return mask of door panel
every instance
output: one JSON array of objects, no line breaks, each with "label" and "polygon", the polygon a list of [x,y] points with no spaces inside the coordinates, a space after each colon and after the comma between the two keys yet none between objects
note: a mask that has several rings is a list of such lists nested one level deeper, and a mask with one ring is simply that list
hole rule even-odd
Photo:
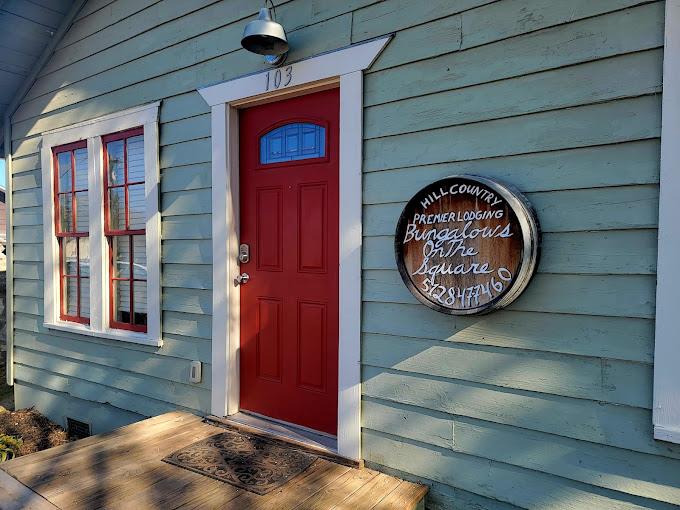
[{"label": "door panel", "polygon": [[240,112],[240,242],[250,245],[250,262],[241,265],[241,270],[251,275],[249,282],[241,286],[240,391],[241,409],[332,434],[337,432],[339,190],[338,161],[339,133],[339,93],[334,89],[245,109]]}]

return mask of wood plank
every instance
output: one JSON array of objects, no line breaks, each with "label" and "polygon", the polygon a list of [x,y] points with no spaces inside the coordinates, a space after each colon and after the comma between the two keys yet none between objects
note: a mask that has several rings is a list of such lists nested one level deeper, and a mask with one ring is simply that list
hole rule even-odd
[{"label": "wood plank", "polygon": [[[373,430],[418,441],[458,452],[548,473],[589,484],[647,498],[674,503],[678,501],[680,489],[678,460],[665,458],[561,437],[458,416],[444,414],[390,402],[364,400],[364,427]],[[558,457],[561,462],[551,462]]]},{"label": "wood plank", "polygon": [[432,0],[418,9],[413,9],[411,3],[407,0],[389,0],[365,7],[354,12],[354,17],[352,26],[353,42],[361,41],[407,28],[440,18],[445,17],[492,2],[494,0],[464,0],[452,3],[446,0]]},{"label": "wood plank", "polygon": [[0,469],[0,501],[2,501],[2,506],[3,510],[59,510],[57,507],[39,495],[5,472],[4,470]]},{"label": "wood plank", "polygon": [[371,510],[397,510],[401,509],[408,510],[414,510],[425,507],[421,505],[428,491],[427,487],[406,481],[402,481],[398,486],[374,506]]},{"label": "wood plank", "polygon": [[[126,344],[125,349],[138,351],[177,358],[210,362],[209,352],[210,348],[209,342],[204,342],[211,338],[211,326],[209,317],[192,314],[172,312],[163,312],[163,321],[164,330],[162,350],[140,344]],[[15,311],[15,321],[14,325],[18,333],[37,333],[48,335],[54,339],[60,339],[72,340],[76,339],[72,334],[61,331],[51,330],[44,327],[42,317],[21,311]],[[104,350],[111,346],[110,340],[93,337],[77,337],[78,340],[104,346]]]},{"label": "wood plank", "polygon": [[[129,482],[122,484],[118,490],[107,489],[105,493],[106,508],[125,510],[132,508],[229,508],[230,501],[239,496],[244,490],[223,482],[174,466],[161,463],[156,459],[153,463],[156,467],[145,471],[139,482]],[[103,497],[98,499],[84,501],[82,506],[83,510],[93,508],[92,504],[99,504]]]},{"label": "wood plank", "polygon": [[[118,370],[156,378],[178,383],[188,383],[188,365],[186,360],[158,354],[162,349],[146,346],[141,346],[136,349],[132,349],[125,343],[107,341],[108,343],[93,341],[87,337],[66,333],[59,336],[59,342],[55,344],[54,337],[56,333],[48,330],[44,333],[32,334],[17,331],[16,340],[16,346],[47,355],[51,355],[95,365],[102,369]],[[206,382],[196,386],[206,389],[210,388]]]},{"label": "wood plank", "polygon": [[211,322],[209,318],[202,315],[167,311],[163,313],[163,326],[165,331],[172,331],[173,334],[200,338],[209,340],[212,338],[211,331]]},{"label": "wood plank", "polygon": [[[604,58],[663,46],[663,3],[656,2],[602,16],[598,16],[537,31],[526,35],[447,54],[437,57],[367,74],[364,85],[365,94],[364,105],[369,106],[427,94],[495,81]],[[552,4],[549,8],[559,14],[559,8]],[[506,20],[512,24],[519,19]]]},{"label": "wood plank", "polygon": [[[642,409],[518,390],[496,388],[477,383],[428,377],[364,366],[362,387],[363,395],[443,412],[557,435],[680,460],[680,446],[655,442],[651,433],[650,411]],[[380,461],[366,456],[366,460]]]},{"label": "wood plank", "polygon": [[[364,135],[366,139],[376,138],[521,115],[656,93],[661,91],[662,61],[662,49],[656,49],[608,59],[470,87],[460,90],[447,91],[374,106],[366,109]],[[563,87],[563,83],[573,83],[570,87]],[[555,94],[558,89],[563,92]]]},{"label": "wood plank", "polygon": [[211,216],[207,214],[199,215],[185,215],[162,218],[161,226],[162,240],[177,239],[211,239],[212,231]]},{"label": "wood plank", "polygon": [[57,50],[64,48],[76,42],[100,31],[112,25],[116,25],[121,20],[132,17],[136,14],[159,2],[161,0],[142,0],[138,1],[130,0],[116,0],[115,2],[111,2],[104,8],[98,8],[95,5],[89,8],[93,10],[84,11],[88,14],[87,19],[81,18],[75,22],[59,43],[57,46]]},{"label": "wood plank", "polygon": [[654,350],[654,320],[620,317],[622,318],[512,311],[506,309],[485,317],[458,317],[441,314],[419,304],[375,303],[365,302],[363,306],[362,332],[451,341],[475,345],[485,345],[587,356],[652,363]]},{"label": "wood plank", "polygon": [[346,495],[350,495],[377,476],[377,472],[365,469],[355,469],[347,472],[337,479],[331,484],[325,487],[303,502],[291,508],[291,510],[295,509],[316,510],[326,510]]},{"label": "wood plank", "polygon": [[[169,432],[146,438],[146,444],[112,448],[100,453],[81,451],[78,457],[70,457],[70,462],[57,468],[68,473],[67,481],[56,479],[49,485],[40,485],[40,490],[57,504],[65,508],[83,509],[98,508],[145,508],[153,506],[163,508],[174,501],[178,504],[209,489],[221,488],[221,496],[228,500],[228,494],[238,491],[228,484],[173,466],[162,463],[161,459],[171,452],[218,433],[220,429],[201,423],[195,423],[182,430],[177,429],[175,437]],[[71,462],[90,464],[90,468],[82,471],[73,468]]]},{"label": "wood plank", "polygon": [[162,309],[165,311],[170,311],[210,315],[212,314],[212,291],[199,289],[164,288],[162,291]]},{"label": "wood plank", "polygon": [[[137,105],[192,91],[201,86],[223,80],[224,69],[229,69],[235,76],[261,70],[261,60],[244,50],[232,52],[202,60],[193,47],[185,51],[189,67],[178,68],[178,62],[171,48],[165,51],[163,60],[150,55],[147,70],[140,69],[141,76],[127,67],[122,75],[140,78],[163,65],[168,67],[162,74],[132,84],[128,82],[122,88],[112,89],[110,84],[98,82],[99,91],[106,94],[105,101],[80,89],[67,88],[60,100],[70,103],[48,113],[39,109],[34,111],[39,117],[14,122],[12,134],[14,140],[41,133],[47,130],[72,124],[79,121],[97,117]],[[349,41],[349,14],[291,32],[287,34],[291,48],[290,61],[297,60],[347,45]],[[212,51],[208,41],[203,40],[206,52]],[[161,167],[170,166],[163,163],[163,149],[161,155]],[[311,8],[311,4],[303,4],[307,9]],[[140,61],[134,61],[134,67],[138,66]],[[191,163],[209,161],[209,158]],[[35,103],[45,99],[40,97]],[[208,147],[207,156],[211,155]],[[166,147],[177,147],[178,144]]]},{"label": "wood plank", "polygon": [[652,399],[651,391],[653,372],[652,365],[593,358],[491,347],[473,346],[446,342],[381,335],[365,334],[362,338],[362,364],[418,374],[470,381],[491,385],[639,407],[651,409]]},{"label": "wood plank", "polygon": [[[238,44],[243,28],[238,24],[232,24],[202,35],[199,42],[189,40],[169,46],[116,67],[79,81],[77,87],[66,87],[22,103],[12,118],[18,122],[42,115],[74,104],[87,99],[92,99],[112,91],[117,90],[175,72],[180,69],[203,63],[239,50]],[[289,58],[293,61],[304,55],[309,55],[310,47],[316,46],[316,50],[313,54],[345,46],[350,42],[351,14],[346,14],[317,24],[286,32],[291,48]],[[196,51],[199,44],[201,51]]]},{"label": "wood plank", "polygon": [[108,492],[108,483],[115,484],[117,479],[129,480],[131,468],[139,473],[159,462],[159,454],[164,451],[172,452],[175,444],[183,446],[192,442],[214,434],[214,430],[205,430],[200,422],[178,424],[176,420],[174,423],[154,426],[155,433],[151,434],[144,428],[133,437],[128,434],[118,437],[116,441],[106,440],[62,454],[49,460],[48,469],[41,463],[33,463],[25,465],[21,468],[13,468],[12,474],[49,500],[64,508],[75,508],[81,500],[103,492]]},{"label": "wood plank", "polygon": [[375,500],[380,498],[392,491],[400,482],[399,480],[387,475],[383,473],[378,473],[377,475],[360,488],[341,501],[329,508],[333,510],[353,510],[366,509],[370,508]]},{"label": "wood plank", "polygon": [[[543,273],[578,274],[655,274],[657,254],[657,229],[646,230],[623,230],[619,231],[547,233],[542,236],[541,253],[538,272]],[[362,265],[364,269],[397,269],[394,254],[394,238],[389,235],[363,238],[363,250]]]},{"label": "wood plank", "polygon": [[164,263],[162,270],[162,286],[166,287],[204,289],[212,289],[212,267],[208,265],[202,265],[182,263]]},{"label": "wood plank", "polygon": [[162,243],[162,262],[168,264],[212,264],[212,246],[210,240],[197,240],[164,240]]},{"label": "wood plank", "polygon": [[116,407],[107,402],[101,402],[88,401],[74,397],[66,393],[53,390],[24,381],[15,378],[14,392],[15,396],[15,404],[17,408],[24,408],[33,406],[44,410],[45,414],[54,422],[66,426],[66,417],[73,417],[91,425],[91,431],[95,434],[112,430],[118,427],[122,427],[148,417],[143,414]]},{"label": "wood plank", "polygon": [[[166,413],[175,409],[180,410],[204,413],[208,412],[210,396],[208,392],[195,389],[193,397],[183,390],[179,396],[168,392],[159,395],[158,386],[148,389],[146,384],[142,382],[128,386],[129,378],[122,382],[108,382],[105,378],[99,377],[99,382],[90,380],[94,378],[88,373],[81,377],[66,375],[45,369],[37,368],[33,365],[27,365],[17,362],[15,372],[17,381],[42,388],[91,403],[107,404],[143,417]],[[106,430],[108,426],[101,424],[102,429]],[[108,375],[116,375],[109,371]],[[30,406],[34,402],[26,402]]]},{"label": "wood plank", "polygon": [[283,486],[263,496],[248,492],[244,492],[232,501],[232,505],[240,510],[277,510],[281,508],[289,508],[312,497],[315,493],[333,483],[340,477],[352,469],[323,459],[317,459],[312,466]]},{"label": "wood plank", "polygon": [[163,124],[160,131],[160,145],[162,146],[208,137],[210,136],[210,114],[205,114],[200,115]]},{"label": "wood plank", "polygon": [[[635,510],[669,508],[666,504],[611,491],[533,471],[446,450],[408,441],[398,442],[394,438],[366,430],[364,434],[364,454],[368,459],[381,461],[398,469],[423,476],[476,493],[526,508],[564,508],[567,501],[569,509],[584,508]],[[521,487],[523,490],[511,490],[511,487]]]},{"label": "wood plank", "polygon": [[207,188],[211,187],[211,169],[210,164],[203,163],[201,164],[191,165],[179,167],[164,168],[161,174],[161,189],[164,193],[168,192],[189,190]]},{"label": "wood plank", "polygon": [[[522,295],[508,307],[509,310],[607,316],[614,317],[632,317],[652,319],[654,315],[656,280],[654,276],[644,275],[574,275],[536,274]],[[419,303],[406,287],[397,271],[383,270],[366,270],[363,275],[364,301],[375,302],[416,304]]]},{"label": "wood plank", "polygon": [[210,198],[210,188],[206,189],[200,189],[181,191],[176,191],[163,193],[161,197],[161,213],[164,217],[191,214],[210,214],[212,210],[211,208],[212,202]]},{"label": "wood plank", "polygon": [[607,23],[607,18],[601,15],[614,11],[621,10],[645,3],[645,0],[609,0],[594,2],[586,0],[578,0],[567,3],[550,0],[513,0],[508,2],[492,3],[476,9],[469,10],[461,14],[465,28],[463,49],[486,44],[493,40],[507,39],[518,35],[568,23],[587,18],[599,16],[602,23]]},{"label": "wood plank", "polygon": [[123,436],[132,435],[139,433],[144,429],[152,429],[155,427],[160,427],[163,423],[173,422],[177,425],[201,421],[200,417],[189,413],[174,411],[156,416],[122,427],[110,432],[95,435],[34,453],[30,456],[25,456],[16,458],[3,465],[3,469],[6,468],[10,470],[19,469],[24,466],[49,462],[57,457],[79,449],[97,444],[110,439],[111,441],[116,442]]},{"label": "wood plank", "polygon": [[160,111],[160,123],[166,123],[201,114],[210,113],[210,108],[197,91],[195,90],[168,97],[163,100]]},{"label": "wood plank", "polygon": [[[655,184],[645,186],[623,186],[619,187],[530,193],[525,194],[532,205],[538,217],[542,232],[546,233],[615,230],[624,229],[655,229],[658,224],[658,188]],[[394,234],[398,219],[406,203],[371,204],[364,207],[364,236],[390,236]]]},{"label": "wood plank", "polygon": [[[601,104],[582,106],[555,111],[530,114],[523,116],[399,135],[365,141],[364,162],[366,172],[404,167],[511,155],[516,154],[581,147],[660,137],[660,105],[658,96],[646,96],[638,98],[620,100]],[[525,133],[534,133],[529,138]],[[486,140],[495,140],[492,145]]]}]

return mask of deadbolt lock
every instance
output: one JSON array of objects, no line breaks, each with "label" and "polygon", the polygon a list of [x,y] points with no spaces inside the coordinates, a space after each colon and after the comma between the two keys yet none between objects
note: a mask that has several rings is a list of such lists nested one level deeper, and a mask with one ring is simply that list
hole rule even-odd
[{"label": "deadbolt lock", "polygon": [[250,258],[250,252],[249,245],[247,244],[241,244],[239,248],[239,252],[238,259],[239,263],[244,264],[249,262]]}]

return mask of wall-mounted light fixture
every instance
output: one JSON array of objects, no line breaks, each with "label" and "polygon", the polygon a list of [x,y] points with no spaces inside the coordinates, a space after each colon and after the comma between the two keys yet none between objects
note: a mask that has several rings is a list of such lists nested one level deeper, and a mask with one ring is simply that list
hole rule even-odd
[{"label": "wall-mounted light fixture", "polygon": [[[282,25],[275,21],[276,17],[275,7],[272,0],[265,1],[265,7],[261,8],[257,19],[250,22],[246,25],[241,42],[242,47],[251,52],[265,56],[265,62],[271,65],[278,65],[284,62],[288,53],[289,47],[285,31]],[[271,4],[272,10],[266,7],[267,3]],[[275,14],[273,20],[271,13]]]}]

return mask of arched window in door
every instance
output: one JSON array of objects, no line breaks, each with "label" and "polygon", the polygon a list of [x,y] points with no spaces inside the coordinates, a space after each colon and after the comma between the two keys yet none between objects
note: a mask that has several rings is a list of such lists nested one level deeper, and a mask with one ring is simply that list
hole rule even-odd
[{"label": "arched window in door", "polygon": [[260,164],[267,164],[323,157],[326,155],[326,127],[310,123],[296,122],[273,129],[260,137]]}]

